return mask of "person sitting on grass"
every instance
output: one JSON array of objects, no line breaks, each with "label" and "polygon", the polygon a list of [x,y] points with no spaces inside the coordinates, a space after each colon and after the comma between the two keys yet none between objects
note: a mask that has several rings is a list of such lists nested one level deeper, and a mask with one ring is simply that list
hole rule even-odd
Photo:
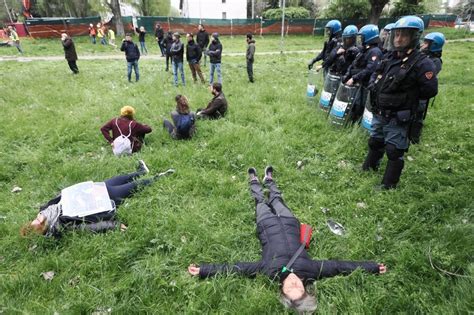
[{"label": "person sitting on grass", "polygon": [[205,109],[198,109],[197,117],[203,119],[218,119],[225,116],[228,106],[227,101],[223,92],[222,91],[222,84],[215,82],[210,87],[211,92],[214,97],[213,98]]},{"label": "person sitting on grass", "polygon": [[[131,143],[132,148],[132,152],[136,152],[140,151],[142,146],[144,142],[145,135],[152,132],[152,128],[147,125],[139,123],[134,119],[135,113],[135,109],[131,106],[125,106],[121,108],[120,117],[114,118],[109,121],[104,125],[100,129],[104,137],[111,145],[113,147],[115,139],[121,135],[128,136]],[[113,132],[111,137],[110,132]]]},{"label": "person sitting on grass", "polygon": [[173,123],[165,119],[163,124],[173,139],[190,139],[194,134],[196,129],[195,126],[195,114],[192,112],[190,110],[188,101],[186,97],[182,95],[178,95],[175,97],[176,105],[176,110],[171,113]]},{"label": "person sitting on grass", "polygon": [[281,286],[281,301],[286,307],[293,308],[299,312],[313,312],[317,306],[315,297],[307,293],[305,286],[316,280],[341,274],[346,275],[359,268],[374,274],[381,274],[386,272],[386,267],[382,264],[370,261],[355,262],[349,261],[323,260],[312,260],[304,248],[306,242],[300,243],[300,223],[284,202],[282,196],[273,179],[273,169],[270,165],[266,167],[263,183],[270,190],[268,201],[265,201],[263,191],[257,176],[256,168],[249,168],[248,172],[251,193],[256,203],[256,222],[259,240],[262,245],[262,259],[257,262],[240,262],[228,264],[203,264],[199,266],[192,264],[188,267],[188,271],[191,275],[203,278],[230,272],[251,277],[259,273],[264,274],[273,279],[278,279]]},{"label": "person sitting on grass", "polygon": [[[78,230],[84,230],[94,232],[103,232],[120,228],[123,232],[128,228],[115,219],[116,208],[123,202],[125,198],[131,197],[138,189],[153,184],[159,177],[175,172],[172,169],[148,179],[136,180],[141,176],[150,172],[144,161],[140,160],[138,168],[136,172],[129,174],[117,176],[102,182],[95,183],[91,182],[86,182],[74,185],[63,190],[59,195],[40,207],[40,211],[35,219],[21,228],[21,235],[26,236],[31,233],[35,233],[48,236],[61,237],[61,232],[67,229]],[[104,202],[104,199],[107,204],[105,208],[97,206],[100,201]],[[86,204],[87,214],[82,216],[82,210]],[[65,191],[74,187],[74,194]]]}]

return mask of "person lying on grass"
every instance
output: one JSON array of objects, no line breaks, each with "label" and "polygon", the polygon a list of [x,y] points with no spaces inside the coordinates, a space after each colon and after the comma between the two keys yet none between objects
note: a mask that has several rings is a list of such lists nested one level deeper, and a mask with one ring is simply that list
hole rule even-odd
[{"label": "person lying on grass", "polygon": [[61,236],[61,232],[66,229],[81,230],[85,230],[93,232],[104,232],[110,230],[119,228],[123,231],[128,228],[115,219],[116,208],[122,203],[124,199],[133,195],[138,189],[153,183],[160,177],[175,172],[172,169],[148,179],[136,180],[141,176],[150,172],[144,161],[140,160],[138,168],[136,172],[129,174],[117,176],[102,182],[95,183],[90,181],[74,185],[62,190],[60,194],[41,207],[37,217],[31,222],[22,227],[20,232],[23,237],[33,232],[39,234],[57,237]]},{"label": "person lying on grass", "polygon": [[258,237],[262,245],[262,259],[257,262],[239,262],[231,264],[203,264],[199,266],[192,264],[188,267],[188,271],[191,275],[203,278],[210,277],[220,273],[231,272],[251,277],[259,273],[265,274],[272,279],[278,279],[281,286],[281,301],[286,307],[294,309],[299,312],[313,312],[316,308],[316,298],[306,292],[306,285],[311,283],[318,279],[335,276],[341,274],[346,275],[359,268],[374,274],[383,274],[387,270],[385,265],[370,261],[353,262],[349,261],[323,260],[312,260],[304,248],[307,239],[300,241],[300,223],[283,201],[282,196],[273,179],[273,168],[269,165],[265,170],[264,185],[270,190],[268,201],[265,201],[263,191],[258,179],[255,168],[249,168],[248,172],[251,193],[256,203],[256,220]]}]

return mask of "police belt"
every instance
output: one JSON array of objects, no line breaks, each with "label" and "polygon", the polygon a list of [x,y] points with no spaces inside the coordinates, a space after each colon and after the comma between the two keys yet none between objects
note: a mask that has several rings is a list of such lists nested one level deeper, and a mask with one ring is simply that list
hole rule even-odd
[{"label": "police belt", "polygon": [[375,108],[374,113],[385,118],[393,118],[397,116],[397,114],[398,110],[390,110],[380,109],[376,109]]}]

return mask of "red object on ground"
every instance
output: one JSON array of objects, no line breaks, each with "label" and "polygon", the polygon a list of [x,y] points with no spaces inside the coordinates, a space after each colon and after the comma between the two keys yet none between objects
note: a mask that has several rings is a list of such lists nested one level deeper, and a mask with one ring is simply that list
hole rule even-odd
[{"label": "red object on ground", "polygon": [[302,244],[304,243],[304,239],[306,232],[307,231],[308,231],[308,235],[305,246],[307,249],[309,248],[312,236],[312,227],[308,224],[301,224],[300,227],[300,243]]}]

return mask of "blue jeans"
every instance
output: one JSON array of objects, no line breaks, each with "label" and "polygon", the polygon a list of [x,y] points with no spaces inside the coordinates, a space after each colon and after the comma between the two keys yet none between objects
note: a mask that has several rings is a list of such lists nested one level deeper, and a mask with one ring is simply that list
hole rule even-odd
[{"label": "blue jeans", "polygon": [[107,42],[106,37],[102,37],[101,40],[101,44],[103,45],[107,45]]},{"label": "blue jeans", "polygon": [[141,53],[143,54],[147,54],[147,49],[145,43],[146,42],[140,42]]},{"label": "blue jeans", "polygon": [[183,85],[185,85],[185,79],[184,75],[183,62],[178,62],[172,61],[173,70],[174,82],[175,86],[179,85],[178,84],[178,69],[180,72]]},{"label": "blue jeans", "polygon": [[136,61],[127,62],[127,73],[128,81],[131,82],[132,66],[135,72],[135,78],[138,83],[139,79],[139,75],[138,60],[134,60]]},{"label": "blue jeans", "polygon": [[217,73],[218,83],[220,83],[222,84],[221,64],[219,63],[211,63],[210,72],[210,85],[211,83],[211,86],[214,81],[214,72],[216,69]]}]

